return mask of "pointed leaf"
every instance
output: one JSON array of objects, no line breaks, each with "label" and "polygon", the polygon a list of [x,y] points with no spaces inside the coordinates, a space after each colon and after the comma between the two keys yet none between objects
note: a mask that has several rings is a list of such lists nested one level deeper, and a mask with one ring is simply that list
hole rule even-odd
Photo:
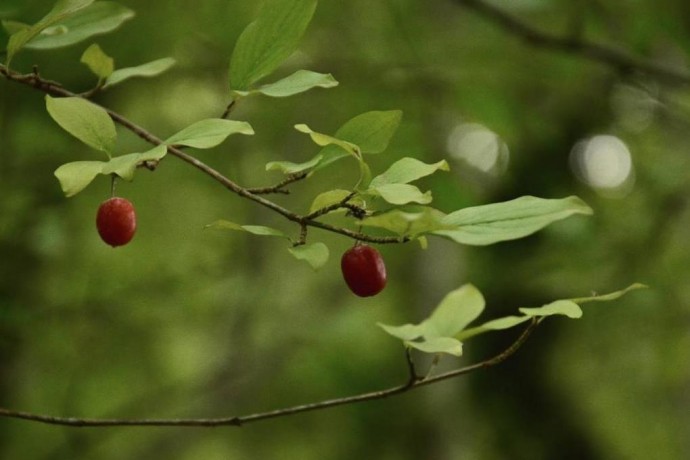
[{"label": "pointed leaf", "polygon": [[79,97],[55,98],[46,95],[46,106],[50,115],[61,127],[80,140],[93,148],[103,151],[110,156],[116,140],[116,134],[115,125],[106,111],[99,106]]},{"label": "pointed leaf", "polygon": [[608,301],[615,300],[619,298],[632,290],[645,289],[649,287],[645,285],[640,283],[634,283],[626,288],[618,291],[603,295],[596,295],[587,297],[568,299],[578,304],[596,301]]},{"label": "pointed leaf", "polygon": [[272,72],[297,49],[298,44],[308,25],[314,13],[317,4],[317,0],[265,0],[259,12],[257,19],[246,27],[237,40],[232,56],[230,66],[230,82],[232,90],[248,90],[253,83]]},{"label": "pointed leaf", "polygon": [[91,71],[100,79],[105,79],[110,75],[111,75],[114,69],[114,59],[103,52],[99,45],[93,44],[85,50],[81,57],[81,62],[88,66]]},{"label": "pointed leaf", "polygon": [[153,61],[138,66],[119,69],[116,70],[108,77],[104,86],[105,88],[113,86],[133,77],[151,77],[156,76],[166,71],[175,64],[175,60],[171,58],[163,58]]},{"label": "pointed leaf", "polygon": [[424,233],[428,233],[443,229],[450,228],[442,223],[443,217],[445,216],[442,212],[432,208],[426,207],[419,212],[407,212],[395,210],[365,218],[360,223],[365,226],[383,228],[400,235],[416,236]]},{"label": "pointed leaf", "polygon": [[433,337],[420,342],[408,341],[404,342],[406,346],[414,348],[423,352],[432,354],[443,353],[452,355],[458,357],[462,355],[463,350],[461,342],[454,338],[448,337]]},{"label": "pointed leaf", "polygon": [[593,212],[582,200],[574,196],[561,199],[545,199],[529,196],[525,196],[510,201],[462,209],[449,214],[444,218],[443,223],[456,228],[449,230],[442,230],[433,232],[438,235],[447,237],[461,244],[476,245],[486,245],[498,242],[525,237],[556,221],[564,219],[574,214],[582,214],[589,215]]},{"label": "pointed leaf", "polygon": [[205,226],[205,228],[211,229],[224,230],[244,231],[255,235],[277,237],[289,239],[287,235],[281,231],[270,227],[251,225],[241,225],[225,220],[219,220]]},{"label": "pointed leaf", "polygon": [[166,145],[183,145],[191,147],[203,149],[215,147],[221,143],[230,135],[235,134],[253,135],[254,131],[248,123],[239,121],[220,119],[206,119],[197,122],[185,128],[165,141]]},{"label": "pointed leaf", "polygon": [[371,187],[375,187],[386,184],[406,184],[432,174],[439,170],[448,171],[449,169],[448,163],[444,160],[431,164],[427,164],[413,158],[405,157],[391,165],[387,171],[380,175],[375,177],[371,182]]},{"label": "pointed leaf", "polygon": [[427,320],[423,321],[424,329],[424,335],[426,338],[435,337],[451,337],[457,334],[481,314],[485,306],[485,302],[481,292],[471,284],[467,284],[446,295]]},{"label": "pointed leaf", "polygon": [[110,32],[116,29],[124,22],[134,17],[134,11],[116,2],[108,1],[97,1],[47,28],[25,45],[26,49],[38,49],[43,50],[68,46],[85,40],[93,36]]},{"label": "pointed leaf", "polygon": [[58,0],[52,10],[38,22],[30,27],[21,29],[10,36],[7,47],[7,63],[8,67],[14,55],[19,51],[30,41],[45,29],[50,26],[66,18],[80,10],[90,5],[95,0]]},{"label": "pointed leaf", "polygon": [[55,170],[54,174],[59,181],[62,189],[67,197],[71,197],[77,194],[91,183],[95,177],[101,173],[104,163],[100,161],[77,161],[61,165]]},{"label": "pointed leaf", "polygon": [[324,243],[318,242],[317,243],[307,244],[292,247],[288,248],[289,251],[296,259],[306,261],[314,270],[317,270],[323,266],[327,261],[329,257],[329,249]]},{"label": "pointed leaf", "polygon": [[582,316],[582,311],[578,304],[568,300],[558,300],[541,307],[535,308],[520,308],[519,311],[525,315],[533,317],[538,317],[556,315],[563,315],[575,320]]},{"label": "pointed leaf", "polygon": [[466,329],[455,335],[455,338],[461,341],[465,341],[470,338],[483,333],[491,331],[508,329],[523,323],[533,318],[530,316],[509,316],[500,318],[486,322],[480,326]]},{"label": "pointed leaf", "polygon": [[147,161],[157,161],[161,159],[168,153],[165,145],[160,145],[142,153],[133,153],[120,156],[113,158],[102,167],[102,174],[115,174],[125,180],[129,181],[133,180],[136,169],[139,165]]},{"label": "pointed leaf", "polygon": [[295,163],[287,161],[278,161],[270,162],[266,164],[266,170],[269,171],[275,170],[280,171],[285,174],[293,174],[305,171],[314,167],[321,160],[321,156],[317,154],[317,156],[310,160],[306,162],[302,163]]},{"label": "pointed leaf", "polygon": [[424,327],[418,324],[407,324],[400,326],[394,326],[388,325],[381,323],[377,323],[377,325],[390,335],[404,341],[409,341],[414,340],[421,337],[424,333]]},{"label": "pointed leaf", "polygon": [[293,127],[298,131],[304,133],[309,134],[313,142],[322,147],[332,145],[338,146],[346,152],[358,158],[361,156],[360,150],[358,146],[349,142],[337,138],[329,135],[313,131],[310,127],[305,124],[298,124]]},{"label": "pointed leaf", "polygon": [[[352,192],[346,190],[340,189],[336,189],[330,191],[324,192],[318,195],[313,201],[310,208],[310,213],[314,212],[327,207],[333,205],[340,203],[345,199],[350,196]],[[355,202],[355,204],[361,204],[361,199],[349,201],[351,202]]]},{"label": "pointed leaf", "polygon": [[428,191],[423,193],[415,186],[408,184],[384,184],[370,188],[369,192],[380,195],[386,202],[397,205],[402,205],[412,203],[426,204],[431,203],[432,199],[431,192]]},{"label": "pointed leaf", "polygon": [[338,83],[331,74],[325,74],[304,70],[299,70],[291,75],[273,83],[262,86],[253,91],[262,94],[273,97],[286,97],[301,93],[317,87],[326,88],[330,88],[338,85]]},{"label": "pointed leaf", "polygon": [[358,145],[363,153],[370,154],[375,154],[383,152],[387,147],[401,120],[403,113],[399,110],[393,110],[391,111],[372,111],[361,114],[353,118],[347,122],[336,132],[335,137],[352,143]]}]

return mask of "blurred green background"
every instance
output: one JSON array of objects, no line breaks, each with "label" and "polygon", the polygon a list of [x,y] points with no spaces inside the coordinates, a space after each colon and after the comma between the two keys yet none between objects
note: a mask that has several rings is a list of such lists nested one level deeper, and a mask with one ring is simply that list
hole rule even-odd
[{"label": "blurred green background", "polygon": [[[45,112],[42,93],[0,79],[0,406],[48,414],[91,417],[206,417],[240,415],[382,388],[404,381],[406,370],[401,345],[375,326],[378,321],[396,324],[421,320],[449,290],[472,281],[487,297],[487,320],[558,298],[613,291],[638,280],[653,287],[609,304],[587,304],[583,320],[549,319],[517,355],[503,365],[386,400],[261,422],[241,428],[124,428],[74,429],[0,418],[0,458],[7,459],[478,459],[690,459],[690,206],[690,91],[646,76],[531,47],[450,0],[322,1],[299,50],[273,78],[304,68],[334,74],[341,86],[284,99],[258,97],[242,101],[232,117],[252,123],[257,136],[232,138],[214,150],[196,152],[201,159],[246,186],[270,185],[281,177],[264,171],[265,162],[280,159],[302,161],[313,157],[317,148],[291,126],[302,122],[321,132],[334,132],[346,119],[369,110],[403,109],[404,120],[387,153],[372,160],[375,173],[405,155],[432,162],[447,158],[453,170],[425,181],[443,211],[530,195],[555,198],[577,193],[595,209],[594,217],[572,217],[528,238],[487,247],[463,247],[434,238],[425,252],[416,245],[382,246],[390,283],[380,296],[361,300],[350,293],[341,278],[338,259],[352,241],[315,230],[309,235],[330,245],[331,261],[318,273],[292,258],[281,241],[228,232],[203,231],[204,225],[220,218],[299,231],[271,213],[233,195],[174,157],[166,159],[155,173],[139,171],[134,182],[119,184],[118,193],[135,202],[140,226],[131,245],[114,250],[101,242],[93,225],[98,204],[109,196],[109,181],[102,177],[75,198],[65,199],[52,172],[64,162],[102,158],[60,129]],[[55,52],[22,51],[12,66],[27,73],[37,63],[44,75],[80,92],[96,83],[78,57],[95,40],[123,68],[171,55],[179,64],[160,78],[133,80],[96,98],[163,138],[201,118],[219,116],[228,100],[227,67],[236,37],[257,11],[254,1],[120,1],[138,14],[114,33]],[[690,6],[686,1],[520,0],[503,6],[542,29],[556,33],[579,33],[682,68],[690,50]],[[352,184],[357,172],[348,166],[294,185],[292,195],[275,200],[300,212],[308,208],[311,198],[337,183]],[[516,338],[516,330],[468,341],[462,359],[444,359],[441,370],[488,358]],[[33,23],[53,6],[46,0],[1,0],[1,16]],[[142,151],[143,142],[119,128],[118,152]]]}]

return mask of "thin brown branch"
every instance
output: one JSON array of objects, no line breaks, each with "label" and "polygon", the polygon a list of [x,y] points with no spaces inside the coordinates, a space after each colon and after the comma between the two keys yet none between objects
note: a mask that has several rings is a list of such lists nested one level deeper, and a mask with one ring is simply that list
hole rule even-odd
[{"label": "thin brown branch", "polygon": [[418,379],[409,355],[406,355],[409,375],[406,383],[386,389],[352,396],[327,400],[242,416],[235,416],[220,418],[188,419],[111,419],[60,417],[31,413],[0,408],[0,417],[19,419],[48,424],[77,427],[138,426],[177,426],[200,427],[238,426],[258,421],[282,417],[340,406],[368,401],[384,399],[395,395],[405,393],[420,387],[436,383],[500,364],[514,354],[526,341],[541,321],[534,318],[528,326],[512,344],[496,356],[472,365],[467,366],[422,380]]},{"label": "thin brown branch", "polygon": [[301,172],[294,174],[290,175],[285,179],[278,183],[272,186],[259,188],[248,188],[247,190],[251,193],[256,195],[267,194],[273,194],[277,193],[284,194],[288,194],[291,192],[285,188],[286,186],[304,179],[308,176],[308,172]]},{"label": "thin brown branch", "polygon": [[637,56],[626,50],[589,41],[578,37],[558,36],[539,30],[497,7],[483,0],[454,0],[459,4],[472,10],[501,27],[506,31],[520,38],[529,44],[534,46],[574,55],[578,55],[589,60],[605,64],[626,72],[636,71],[656,77],[667,82],[686,85],[690,83],[690,72],[673,67],[651,60]]},{"label": "thin brown branch", "polygon": [[[318,221],[311,217],[297,214],[255,193],[251,189],[243,187],[193,156],[172,145],[166,145],[168,153],[186,162],[199,170],[242,198],[248,199],[281,215],[291,221],[347,236],[358,240],[381,244],[402,243],[409,241],[408,237],[377,237],[335,226]],[[11,81],[31,86],[49,95],[63,97],[79,97],[79,95],[68,90],[58,83],[41,77],[36,70],[30,74],[20,74],[9,69],[4,65],[0,63],[0,74]],[[156,146],[163,144],[163,140],[116,112],[106,107],[100,106],[116,122],[149,143]]]}]

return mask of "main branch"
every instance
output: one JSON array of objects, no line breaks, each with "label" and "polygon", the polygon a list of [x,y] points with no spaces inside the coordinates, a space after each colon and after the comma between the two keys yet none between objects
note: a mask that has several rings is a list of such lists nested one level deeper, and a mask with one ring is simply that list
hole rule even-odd
[{"label": "main branch", "polygon": [[405,383],[387,389],[351,396],[294,406],[286,408],[240,416],[235,416],[220,418],[172,419],[108,419],[61,417],[23,412],[0,408],[0,417],[20,419],[47,424],[78,427],[137,426],[174,426],[197,427],[240,426],[248,423],[326,409],[339,406],[381,399],[408,392],[418,388],[436,383],[500,364],[514,354],[527,340],[536,327],[540,324],[541,320],[534,318],[512,344],[496,356],[478,363],[426,378],[420,379],[417,375],[410,357],[406,350],[406,355],[409,377]]}]

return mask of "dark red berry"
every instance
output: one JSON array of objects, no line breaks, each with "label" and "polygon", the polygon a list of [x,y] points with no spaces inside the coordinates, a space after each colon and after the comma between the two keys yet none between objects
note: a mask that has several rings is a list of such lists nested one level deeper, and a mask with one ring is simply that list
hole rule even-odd
[{"label": "dark red berry", "polygon": [[96,221],[98,232],[102,240],[106,243],[114,247],[125,245],[133,238],[136,228],[136,217],[135,210],[131,202],[123,198],[118,197],[114,197],[107,200],[100,205],[98,209]]},{"label": "dark red berry", "polygon": [[385,265],[380,253],[373,247],[361,244],[351,248],[343,254],[341,261],[341,267],[344,279],[352,292],[361,297],[367,297],[376,295],[383,290],[386,284],[387,278]]}]

